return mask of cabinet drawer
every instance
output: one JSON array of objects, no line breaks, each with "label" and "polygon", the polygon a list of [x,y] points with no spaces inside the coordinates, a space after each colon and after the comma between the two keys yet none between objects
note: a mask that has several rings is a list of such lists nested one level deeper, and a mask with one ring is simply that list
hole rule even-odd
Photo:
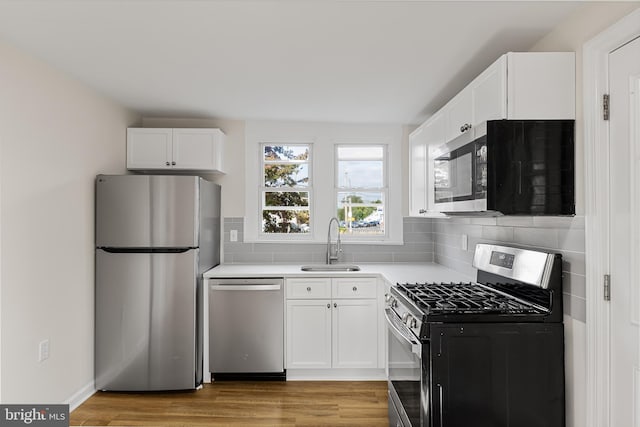
[{"label": "cabinet drawer", "polygon": [[286,292],[287,298],[294,299],[304,299],[327,298],[331,298],[331,279],[325,278],[309,278],[307,279],[287,279],[286,284]]},{"label": "cabinet drawer", "polygon": [[375,298],[377,293],[377,280],[374,278],[337,278],[333,280],[333,290],[332,294],[333,298]]}]

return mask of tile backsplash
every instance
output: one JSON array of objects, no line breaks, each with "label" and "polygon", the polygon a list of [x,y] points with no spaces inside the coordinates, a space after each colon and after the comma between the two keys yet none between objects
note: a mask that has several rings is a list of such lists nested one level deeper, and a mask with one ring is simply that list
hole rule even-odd
[{"label": "tile backsplash", "polygon": [[[476,273],[471,264],[476,243],[492,243],[562,253],[563,259],[564,310],[566,314],[579,321],[586,322],[585,237],[584,217],[526,217],[514,216],[489,218],[481,217],[417,218],[407,217],[403,219],[403,245],[358,244],[344,243],[341,262],[354,263],[421,262],[436,262],[474,277]],[[224,221],[224,231],[223,262],[229,264],[323,263],[326,258],[326,243],[243,243],[243,217],[226,217]],[[230,242],[230,230],[237,230],[238,242]],[[462,248],[463,235],[466,235],[467,249]]]},{"label": "tile backsplash", "polygon": [[[253,243],[243,243],[243,217],[226,217],[224,221],[224,245],[223,249],[224,263],[230,264],[253,263],[281,264],[290,263],[321,263],[326,261],[326,244],[320,243],[271,243],[267,242]],[[403,245],[357,244],[342,243],[343,252],[339,261],[350,263],[423,262],[432,262],[434,258],[434,246],[432,234],[432,221],[428,219],[406,217],[403,222]],[[237,230],[238,236],[238,242],[230,242],[230,230]]]},{"label": "tile backsplash", "polygon": [[[476,243],[502,244],[529,249],[560,253],[563,258],[563,276],[564,310],[571,317],[582,322],[586,322],[585,237],[585,222],[583,216],[567,217],[519,217],[470,218],[466,217],[457,217],[433,219],[434,261],[438,263],[473,276],[476,270],[471,266]],[[468,245],[466,250],[462,249],[463,234],[467,236]]]}]

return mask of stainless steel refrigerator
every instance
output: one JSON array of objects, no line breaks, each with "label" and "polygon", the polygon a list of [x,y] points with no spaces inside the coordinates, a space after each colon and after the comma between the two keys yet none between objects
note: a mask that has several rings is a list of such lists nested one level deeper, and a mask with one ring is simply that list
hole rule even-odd
[{"label": "stainless steel refrigerator", "polygon": [[220,263],[220,186],[195,176],[141,175],[99,175],[96,179],[96,201],[95,376],[96,388],[100,390],[145,391],[195,389],[202,383],[203,371],[203,292],[202,273]]}]

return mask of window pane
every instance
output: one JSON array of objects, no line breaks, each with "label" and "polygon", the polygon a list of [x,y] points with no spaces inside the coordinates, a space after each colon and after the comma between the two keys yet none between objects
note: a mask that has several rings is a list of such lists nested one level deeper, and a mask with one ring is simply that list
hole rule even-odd
[{"label": "window pane", "polygon": [[342,188],[380,188],[384,187],[384,161],[338,161],[338,186]]},{"label": "window pane", "polygon": [[339,159],[349,159],[353,160],[364,159],[378,159],[382,160],[384,156],[384,150],[382,146],[339,146],[337,150]]},{"label": "window pane", "polygon": [[309,207],[309,192],[265,192],[265,207]]},{"label": "window pane", "polygon": [[309,183],[309,173],[308,164],[266,164],[264,168],[264,185],[267,187],[306,187]]},{"label": "window pane", "polygon": [[306,161],[309,157],[309,146],[294,146],[272,145],[265,145],[263,153],[265,161],[277,161],[281,160],[288,161]]},{"label": "window pane", "polygon": [[309,233],[310,229],[309,218],[309,210],[264,210],[263,213],[262,229],[263,233],[283,233],[287,234],[294,233]]},{"label": "window pane", "polygon": [[382,192],[338,192],[337,203],[337,216],[340,221],[341,229],[341,233],[354,234],[384,234],[384,196]]}]

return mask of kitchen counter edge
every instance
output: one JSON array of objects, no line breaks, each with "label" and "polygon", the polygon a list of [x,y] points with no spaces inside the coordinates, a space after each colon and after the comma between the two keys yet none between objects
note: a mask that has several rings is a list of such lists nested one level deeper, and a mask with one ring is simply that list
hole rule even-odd
[{"label": "kitchen counter edge", "polygon": [[316,277],[379,277],[393,283],[430,282],[449,282],[474,281],[476,279],[437,263],[359,263],[360,271],[317,271],[309,272],[301,271],[302,264],[221,264],[204,273],[204,279],[218,278],[265,278],[274,277],[293,278]]}]

